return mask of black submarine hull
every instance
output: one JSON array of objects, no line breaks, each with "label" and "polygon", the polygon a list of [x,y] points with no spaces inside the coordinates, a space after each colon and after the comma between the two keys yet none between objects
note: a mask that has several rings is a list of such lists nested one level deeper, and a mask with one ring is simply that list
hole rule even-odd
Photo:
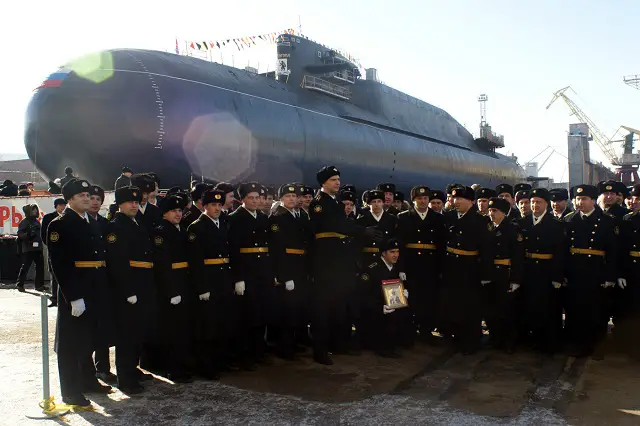
[{"label": "black submarine hull", "polygon": [[299,181],[315,186],[315,172],[324,164],[336,165],[342,171],[343,181],[364,189],[389,180],[405,191],[418,183],[440,188],[452,182],[493,186],[503,182],[516,183],[524,178],[524,171],[513,160],[498,154],[486,153],[383,125],[371,119],[372,115],[355,105],[246,71],[193,58],[155,51],[122,49],[99,52],[73,64],[72,70],[57,87],[42,87],[35,91],[26,113],[25,144],[28,155],[42,174],[50,179],[61,175],[65,166],[71,166],[77,174],[110,190],[123,165],[138,171],[155,171],[161,178],[163,187],[187,186],[193,176],[235,183],[253,179],[270,186]]}]

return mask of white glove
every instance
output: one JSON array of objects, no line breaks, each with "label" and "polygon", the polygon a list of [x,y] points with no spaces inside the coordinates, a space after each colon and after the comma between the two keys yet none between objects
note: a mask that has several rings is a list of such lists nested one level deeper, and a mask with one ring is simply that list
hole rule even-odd
[{"label": "white glove", "polygon": [[394,310],[396,309],[390,309],[388,305],[383,305],[383,314],[389,314],[396,311]]},{"label": "white glove", "polygon": [[294,290],[295,287],[293,279],[285,282],[286,289],[287,291],[291,291]]},{"label": "white glove", "polygon": [[199,300],[204,301],[209,301],[210,296],[210,292],[207,292],[199,295]]},{"label": "white glove", "polygon": [[625,278],[619,278],[618,281],[618,286],[622,289],[626,288],[627,285],[626,280]]},{"label": "white glove", "polygon": [[236,294],[241,296],[244,294],[245,290],[245,283],[244,281],[240,281],[235,283],[235,292]]},{"label": "white glove", "polygon": [[520,285],[515,283],[511,283],[510,286],[510,290],[508,291],[512,292],[515,292],[520,286]]},{"label": "white glove", "polygon": [[409,294],[409,293],[407,289],[404,289],[403,293],[406,299],[407,298],[408,300]]},{"label": "white glove", "polygon": [[127,301],[131,304],[136,304],[137,302],[137,297],[138,296],[134,295],[132,296],[128,298],[127,297]]},{"label": "white glove", "polygon": [[608,281],[601,285],[603,288],[607,288],[614,287],[616,284],[613,282]]},{"label": "white glove", "polygon": [[72,316],[77,317],[81,316],[84,312],[86,308],[85,307],[84,299],[81,299],[83,298],[72,301],[71,302],[71,312]]},{"label": "white glove", "polygon": [[170,299],[170,303],[173,305],[178,305],[181,301],[181,296],[179,295]]},{"label": "white glove", "polygon": [[552,282],[553,287],[556,289],[560,289],[562,287],[562,283],[558,282],[554,282],[556,281]]},{"label": "white glove", "polygon": [[482,280],[481,282],[481,286],[482,284],[483,286],[491,282],[490,280]]},{"label": "white glove", "polygon": [[406,273],[402,272],[399,273],[399,279],[400,277],[401,281],[406,281]]}]

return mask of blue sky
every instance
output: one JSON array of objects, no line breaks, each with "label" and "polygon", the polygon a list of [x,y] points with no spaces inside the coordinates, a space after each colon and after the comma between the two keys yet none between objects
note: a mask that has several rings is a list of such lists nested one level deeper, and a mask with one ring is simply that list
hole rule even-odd
[{"label": "blue sky", "polygon": [[[22,137],[24,112],[33,90],[44,77],[70,58],[103,48],[126,47],[174,50],[176,35],[183,49],[185,39],[209,40],[247,36],[293,27],[297,30],[300,15],[303,33],[310,38],[346,50],[359,57],[364,67],[377,67],[381,79],[387,84],[446,110],[474,134],[478,132],[479,115],[478,94],[488,94],[488,121],[496,131],[505,135],[505,153],[515,153],[523,164],[549,145],[566,154],[566,131],[573,120],[565,103],[559,102],[549,110],[544,110],[555,90],[570,84],[579,95],[570,95],[609,137],[622,124],[640,129],[640,92],[622,83],[623,75],[640,74],[640,57],[637,46],[640,1],[491,1],[460,0],[455,2],[402,0],[394,1],[292,1],[278,2],[256,1],[163,2],[134,1],[84,2],[71,0],[56,8],[41,0],[8,6],[10,22],[0,28],[0,35],[5,43],[4,64],[0,72],[4,84],[1,111],[3,127],[0,152],[24,152]],[[249,63],[263,71],[275,64],[275,47],[268,46],[242,53],[230,48],[214,58],[238,66]],[[565,159],[554,154],[540,174],[567,180]],[[592,146],[592,158],[604,160],[597,147]]]}]

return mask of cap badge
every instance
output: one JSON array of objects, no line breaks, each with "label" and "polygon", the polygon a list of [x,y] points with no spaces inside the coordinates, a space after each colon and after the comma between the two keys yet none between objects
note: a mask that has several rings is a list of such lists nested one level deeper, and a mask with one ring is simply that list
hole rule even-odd
[{"label": "cap badge", "polygon": [[608,185],[607,187],[606,185],[606,190],[609,191],[613,190],[612,189],[612,186]]},{"label": "cap badge", "polygon": [[577,188],[577,192],[576,190],[577,193],[582,193],[584,189],[582,188]]},{"label": "cap badge", "polygon": [[87,182],[82,182],[82,187],[87,187],[89,186]]},{"label": "cap badge", "polygon": [[288,189],[289,191],[293,191],[296,189],[292,186],[289,186]]},{"label": "cap badge", "polygon": [[419,192],[422,193],[426,192],[425,191],[425,189],[424,188],[420,188]]},{"label": "cap badge", "polygon": [[489,205],[493,205],[494,203],[494,201],[489,201]]},{"label": "cap badge", "polygon": [[457,194],[457,190],[453,190],[452,193],[453,197],[454,196]]},{"label": "cap badge", "polygon": [[221,200],[221,195],[219,194],[215,194],[214,198],[219,200],[220,198]]},{"label": "cap badge", "polygon": [[137,192],[136,191],[132,191],[132,196],[137,196]]}]

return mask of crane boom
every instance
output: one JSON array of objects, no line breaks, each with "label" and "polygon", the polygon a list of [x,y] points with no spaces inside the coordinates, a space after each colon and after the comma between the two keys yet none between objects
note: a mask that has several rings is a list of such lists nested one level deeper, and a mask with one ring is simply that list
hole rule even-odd
[{"label": "crane boom", "polygon": [[546,108],[547,110],[557,99],[562,98],[568,106],[572,113],[574,115],[582,122],[587,124],[593,140],[594,140],[609,162],[614,165],[620,165],[620,161],[609,142],[609,140],[588,116],[579,108],[577,104],[570,99],[565,93],[569,89],[573,90],[570,85],[555,92],[552,99]]},{"label": "crane boom", "polygon": [[629,76],[623,77],[623,79],[624,83],[639,90],[640,90],[640,75],[631,75],[633,76]]}]

